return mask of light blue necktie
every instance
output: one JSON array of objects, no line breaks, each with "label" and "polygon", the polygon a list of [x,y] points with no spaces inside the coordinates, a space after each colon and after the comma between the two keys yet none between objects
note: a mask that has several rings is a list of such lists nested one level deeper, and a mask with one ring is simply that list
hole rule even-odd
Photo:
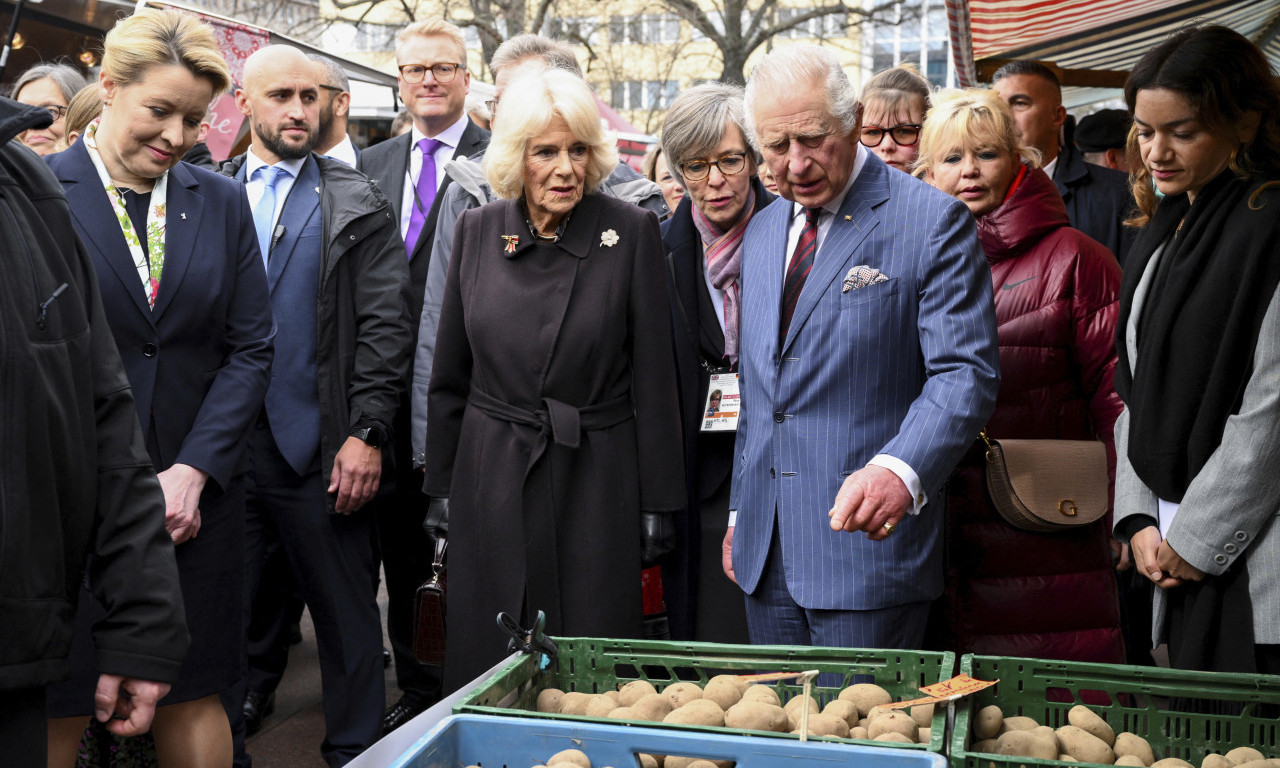
[{"label": "light blue necktie", "polygon": [[264,179],[264,187],[262,196],[253,210],[253,218],[264,263],[267,263],[273,232],[273,224],[277,200],[276,186],[283,177],[289,175],[287,170],[274,166],[261,166],[255,172],[255,177]]}]

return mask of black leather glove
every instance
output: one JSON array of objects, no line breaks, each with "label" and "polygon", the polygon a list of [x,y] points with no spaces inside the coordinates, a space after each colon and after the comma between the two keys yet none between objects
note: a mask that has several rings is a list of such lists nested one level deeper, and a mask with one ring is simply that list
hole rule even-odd
[{"label": "black leather glove", "polygon": [[669,511],[645,511],[640,512],[642,566],[648,568],[675,549],[676,539],[674,524],[674,513]]},{"label": "black leather glove", "polygon": [[447,537],[448,527],[449,501],[448,497],[430,497],[428,508],[423,524],[424,531],[435,539],[443,535]]}]

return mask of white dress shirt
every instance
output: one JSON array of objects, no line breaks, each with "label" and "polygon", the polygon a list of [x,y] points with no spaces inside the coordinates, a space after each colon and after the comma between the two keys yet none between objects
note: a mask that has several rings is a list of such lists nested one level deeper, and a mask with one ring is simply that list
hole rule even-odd
[{"label": "white dress shirt", "polygon": [[343,140],[326,152],[325,156],[343,163],[354,168],[357,162],[356,151],[353,143],[348,135],[344,135]]},{"label": "white dress shirt", "polygon": [[415,124],[411,129],[410,162],[406,174],[402,199],[400,229],[402,238],[406,235],[415,205],[415,188],[421,172],[423,157],[418,145],[423,138],[434,138],[442,143],[434,152],[437,191],[445,177],[445,164],[452,159],[470,118],[464,113],[459,120],[434,137],[428,137],[422,133]]},{"label": "white dress shirt", "polygon": [[[288,172],[278,180],[275,186],[276,192],[276,205],[272,220],[273,233],[276,228],[286,200],[306,160],[305,158],[282,160],[274,165]],[[254,174],[260,167],[272,165],[257,157],[251,144],[247,152],[245,166],[246,192],[251,210],[256,207],[264,193],[265,183],[261,175],[255,178]]]}]

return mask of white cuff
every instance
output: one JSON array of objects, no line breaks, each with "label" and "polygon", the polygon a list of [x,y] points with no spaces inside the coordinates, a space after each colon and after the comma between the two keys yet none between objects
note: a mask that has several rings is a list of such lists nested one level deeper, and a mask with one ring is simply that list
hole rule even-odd
[{"label": "white cuff", "polygon": [[908,464],[893,456],[886,454],[878,454],[869,461],[867,465],[876,465],[890,470],[901,479],[912,497],[913,503],[908,513],[914,515],[919,514],[922,508],[927,502],[927,496],[924,492],[921,481],[916,473]]},{"label": "white cuff", "polygon": [[731,528],[735,527],[737,514],[737,510],[730,510],[729,512],[728,523],[727,527]]}]

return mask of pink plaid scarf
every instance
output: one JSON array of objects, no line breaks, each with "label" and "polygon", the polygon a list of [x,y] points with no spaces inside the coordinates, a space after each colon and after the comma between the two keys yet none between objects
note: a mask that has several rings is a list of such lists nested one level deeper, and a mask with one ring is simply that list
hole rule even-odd
[{"label": "pink plaid scarf", "polygon": [[727,231],[722,231],[705,217],[696,205],[691,206],[693,221],[699,233],[704,246],[709,275],[715,288],[724,292],[724,322],[725,356],[735,365],[738,358],[738,340],[740,289],[739,280],[741,265],[741,248],[744,232],[754,212],[755,204],[754,188],[749,187],[747,200],[741,218]]}]

